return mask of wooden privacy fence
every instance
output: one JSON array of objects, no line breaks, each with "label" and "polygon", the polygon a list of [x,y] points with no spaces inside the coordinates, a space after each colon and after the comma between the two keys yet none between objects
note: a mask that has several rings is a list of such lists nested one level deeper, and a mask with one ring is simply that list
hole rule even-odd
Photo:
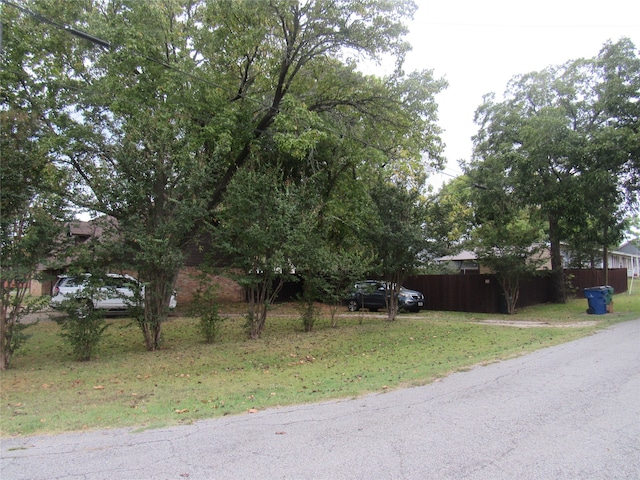
[{"label": "wooden privacy fence", "polygon": [[[429,310],[456,311],[484,313],[506,313],[506,306],[501,289],[494,275],[467,274],[469,275],[425,275],[409,277],[403,284],[408,288],[420,291],[425,295],[425,308]],[[520,308],[533,305],[550,302],[552,298],[552,284],[550,274],[533,276],[520,282],[520,296],[516,307]],[[602,269],[596,270],[586,270],[572,269],[565,271],[571,291],[578,298],[584,298],[583,289],[590,287],[604,285],[604,273]],[[609,285],[613,287],[616,294],[627,291],[627,269],[609,269]]]},{"label": "wooden privacy fence", "polygon": [[626,268],[617,268],[615,269],[609,269],[608,282],[605,283],[603,269],[565,269],[565,274],[572,288],[578,290],[574,293],[578,297],[583,297],[583,288],[605,285],[606,284],[613,287],[616,294],[626,292],[628,287],[628,273]]}]

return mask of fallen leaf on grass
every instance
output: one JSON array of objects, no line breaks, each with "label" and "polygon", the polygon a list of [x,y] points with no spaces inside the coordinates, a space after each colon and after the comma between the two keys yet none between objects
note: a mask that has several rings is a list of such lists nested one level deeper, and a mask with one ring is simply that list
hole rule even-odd
[{"label": "fallen leaf on grass", "polygon": [[103,385],[95,385],[97,386],[93,386],[93,389],[97,390],[101,390],[105,388]]},{"label": "fallen leaf on grass", "polygon": [[189,411],[189,409],[177,409],[176,408],[175,413],[179,414],[188,413]]}]

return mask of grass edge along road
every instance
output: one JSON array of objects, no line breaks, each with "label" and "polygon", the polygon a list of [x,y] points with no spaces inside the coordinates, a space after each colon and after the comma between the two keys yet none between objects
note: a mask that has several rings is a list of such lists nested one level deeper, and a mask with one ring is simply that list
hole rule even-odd
[{"label": "grass edge along road", "polygon": [[640,295],[637,290],[632,295],[620,294],[614,297],[614,313],[603,315],[586,315],[587,299],[574,299],[563,305],[544,305],[523,309],[513,316],[427,311],[409,315],[402,313],[394,323],[386,322],[384,315],[370,315],[366,312],[350,313],[340,310],[337,328],[332,328],[327,312],[322,312],[312,333],[305,333],[295,305],[276,305],[271,312],[263,338],[256,341],[245,339],[243,316],[232,315],[222,323],[220,340],[206,345],[197,332],[197,321],[187,317],[173,317],[163,326],[164,342],[162,350],[145,352],[141,333],[129,318],[112,319],[95,358],[87,363],[72,360],[69,346],[62,341],[56,322],[44,321],[26,330],[32,336],[14,358],[12,369],[0,373],[0,398],[3,404],[0,419],[0,435],[4,437],[123,427],[142,429],[189,423],[201,419],[248,412],[255,413],[265,408],[356,397],[368,393],[427,384],[455,372],[498,361],[582,337],[615,323],[640,317]]}]

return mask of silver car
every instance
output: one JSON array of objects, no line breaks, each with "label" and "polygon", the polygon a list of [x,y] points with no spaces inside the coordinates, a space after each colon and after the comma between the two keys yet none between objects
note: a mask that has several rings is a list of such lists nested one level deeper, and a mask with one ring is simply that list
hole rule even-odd
[{"label": "silver car", "polygon": [[[53,288],[50,304],[54,308],[60,308],[64,301],[73,299],[83,301],[85,307],[114,313],[125,312],[136,304],[136,301],[144,297],[144,285],[130,275],[112,274],[107,274],[99,280],[95,286],[90,284],[90,278],[88,274],[74,276],[68,275],[59,276],[57,281]],[[169,308],[174,309],[177,305],[175,290],[171,296]]]}]

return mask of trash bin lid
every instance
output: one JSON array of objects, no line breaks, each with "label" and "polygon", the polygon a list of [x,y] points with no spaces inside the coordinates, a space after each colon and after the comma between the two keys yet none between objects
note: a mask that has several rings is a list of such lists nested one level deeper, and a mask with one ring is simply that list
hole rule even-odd
[{"label": "trash bin lid", "polygon": [[596,286],[592,287],[588,287],[583,290],[588,291],[601,291],[599,292],[609,291],[613,292],[613,287],[607,286]]}]

